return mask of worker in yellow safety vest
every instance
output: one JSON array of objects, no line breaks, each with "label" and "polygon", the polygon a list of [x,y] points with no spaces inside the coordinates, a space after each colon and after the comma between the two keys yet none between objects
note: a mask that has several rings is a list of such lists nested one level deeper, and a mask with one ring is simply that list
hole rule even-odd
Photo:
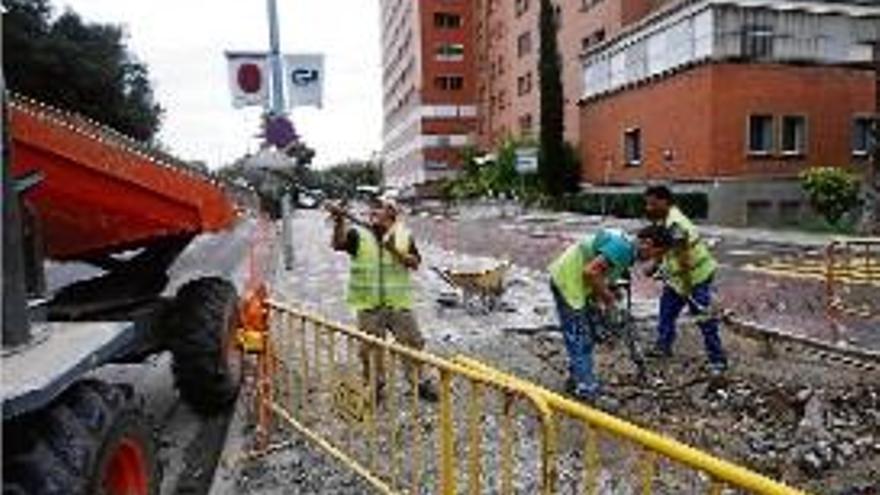
[{"label": "worker in yellow safety vest", "polygon": [[[332,246],[335,250],[346,252],[350,257],[350,267],[347,298],[348,305],[355,311],[359,329],[367,333],[384,339],[389,330],[398,343],[420,350],[424,348],[425,343],[412,309],[413,302],[411,272],[417,270],[421,262],[421,257],[412,236],[402,222],[399,206],[391,200],[373,197],[370,201],[369,220],[367,224],[348,227],[344,210],[337,206],[327,207],[334,220]],[[385,375],[381,349],[371,349],[376,365],[377,395],[381,398]],[[437,393],[431,382],[425,379],[418,382],[418,394],[424,400],[437,401]],[[363,346],[360,352],[365,376],[369,376],[370,346]]]},{"label": "worker in yellow safety vest", "polygon": [[705,348],[708,358],[708,370],[711,376],[720,376],[726,371],[728,364],[719,333],[719,320],[709,312],[712,301],[712,287],[717,264],[706,243],[700,236],[696,226],[674,203],[672,192],[665,186],[659,185],[647,188],[644,194],[646,217],[655,224],[665,226],[669,231],[672,238],[672,247],[665,255],[659,268],[665,276],[665,283],[659,304],[658,336],[655,347],[649,354],[654,357],[668,357],[672,355],[676,334],[677,319],[684,307],[688,306],[691,314],[695,316],[702,334]]},{"label": "worker in yellow safety vest", "polygon": [[610,398],[600,395],[600,383],[593,370],[593,349],[597,312],[607,312],[616,307],[616,297],[609,284],[618,280],[638,261],[659,260],[669,245],[667,229],[657,226],[649,226],[639,232],[637,242],[619,229],[603,228],[594,234],[585,236],[571,245],[549,265],[551,292],[555,301],[569,362],[568,392],[580,399],[603,408],[613,408]]}]

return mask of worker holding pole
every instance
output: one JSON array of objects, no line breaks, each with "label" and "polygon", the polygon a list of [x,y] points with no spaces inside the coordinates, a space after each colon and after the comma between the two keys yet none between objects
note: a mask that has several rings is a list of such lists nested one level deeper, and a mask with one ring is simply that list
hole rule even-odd
[{"label": "worker holding pole", "polygon": [[568,392],[579,399],[607,409],[614,407],[601,395],[600,384],[593,370],[593,352],[596,317],[598,312],[609,312],[615,310],[618,302],[609,285],[618,280],[638,261],[659,260],[669,245],[668,231],[660,226],[649,226],[638,233],[638,238],[635,242],[619,229],[602,228],[595,234],[586,236],[571,245],[549,265],[551,291],[555,301],[569,360],[569,379],[567,383]]},{"label": "worker holding pole", "polygon": [[660,185],[648,187],[644,194],[646,215],[652,223],[668,228],[673,247],[664,255],[659,269],[664,273],[665,282],[659,305],[658,335],[655,347],[649,352],[650,356],[660,358],[671,356],[676,338],[676,324],[678,316],[686,305],[697,320],[702,333],[709,364],[709,373],[714,377],[720,376],[726,371],[728,364],[719,333],[719,319],[709,311],[712,301],[712,287],[717,264],[706,243],[700,236],[695,226],[674,203],[672,192],[665,186]]},{"label": "worker holding pole", "polygon": [[[353,227],[347,228],[346,218],[355,219],[339,206],[328,205],[334,224],[332,246],[335,250],[347,252],[351,258],[347,302],[356,313],[359,329],[367,333],[383,339],[389,330],[398,342],[409,347],[420,350],[424,348],[425,343],[412,310],[412,286],[410,272],[418,269],[422,260],[414,240],[402,221],[399,207],[391,199],[375,198],[370,201],[369,222],[356,222]],[[381,350],[374,349],[364,346],[360,353],[365,375],[369,375],[370,351],[376,363],[377,393],[381,398],[385,374]],[[426,379],[418,382],[418,394],[424,400],[435,402],[439,398],[432,382]],[[413,372],[409,367],[408,374]]]}]

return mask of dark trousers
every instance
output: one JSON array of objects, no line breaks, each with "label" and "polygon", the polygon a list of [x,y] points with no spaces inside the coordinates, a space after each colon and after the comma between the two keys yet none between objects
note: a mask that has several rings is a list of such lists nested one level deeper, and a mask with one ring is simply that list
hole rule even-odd
[{"label": "dark trousers", "polygon": [[706,352],[710,363],[714,365],[727,365],[727,360],[722,345],[719,333],[719,322],[717,318],[702,315],[704,309],[708,310],[711,303],[711,289],[712,279],[693,287],[690,297],[691,301],[679,294],[669,286],[664,287],[660,302],[657,346],[664,351],[671,351],[672,347],[677,336],[676,323],[679,316],[684,307],[688,306],[691,314],[697,317],[699,327],[702,333]]}]

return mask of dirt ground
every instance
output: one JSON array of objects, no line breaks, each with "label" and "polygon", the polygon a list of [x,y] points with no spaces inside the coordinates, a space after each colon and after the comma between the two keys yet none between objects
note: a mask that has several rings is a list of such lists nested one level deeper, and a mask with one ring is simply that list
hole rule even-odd
[{"label": "dirt ground", "polygon": [[[616,415],[810,492],[851,495],[880,493],[880,369],[824,361],[800,349],[775,346],[771,356],[763,346],[725,332],[723,337],[733,365],[724,382],[711,384],[703,370],[704,358],[699,332],[685,321],[672,359],[648,362],[649,377],[639,380],[623,346],[612,339],[597,348],[597,369],[610,395],[617,401]],[[564,390],[567,362],[543,272],[532,267],[514,265],[502,305],[489,314],[451,302],[456,296],[431,270],[423,269],[415,276],[418,289],[416,312],[431,352],[448,357],[463,353],[554,390]],[[338,321],[353,321],[343,299],[348,260],[328,248],[329,229],[320,216],[300,212],[294,228],[296,260],[294,271],[280,274],[274,287],[280,298],[305,304],[308,308]],[[285,431],[279,435],[296,446],[240,466],[234,493],[363,493],[365,487],[354,476],[308,446],[296,435]],[[499,259],[458,250],[452,251],[421,237],[421,246],[426,265],[493,266]],[[653,339],[655,300],[638,299],[633,312],[639,317],[639,341],[645,346]],[[630,493],[610,486],[600,493]],[[464,397],[454,407],[467,407]],[[691,493],[672,489],[663,493]]]}]

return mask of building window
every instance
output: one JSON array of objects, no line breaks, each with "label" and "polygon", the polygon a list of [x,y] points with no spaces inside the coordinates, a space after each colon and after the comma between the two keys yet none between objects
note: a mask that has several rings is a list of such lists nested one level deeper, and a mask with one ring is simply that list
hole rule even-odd
[{"label": "building window", "polygon": [[455,29],[461,27],[461,16],[454,14],[448,13],[438,12],[434,14],[434,24],[436,28]]},{"label": "building window", "polygon": [[529,7],[529,0],[516,0],[516,14],[518,17],[528,11]]},{"label": "building window", "polygon": [[746,202],[746,224],[749,226],[767,226],[772,222],[774,217],[773,212],[773,204],[770,200],[758,199],[756,200],[750,200]]},{"label": "building window", "polygon": [[502,111],[506,109],[507,103],[506,91],[502,90],[501,90],[498,95],[498,107],[499,111]]},{"label": "building window", "polygon": [[771,26],[756,26],[752,25],[743,27],[741,42],[741,52],[742,56],[750,59],[770,59],[773,55],[774,34]]},{"label": "building window", "polygon": [[519,121],[520,133],[522,137],[528,137],[532,136],[533,132],[533,116],[529,113],[519,117]]},{"label": "building window", "polygon": [[530,53],[532,49],[531,36],[531,32],[527,31],[527,32],[520,34],[517,40],[517,51],[518,57],[522,57]]},{"label": "building window", "polygon": [[581,10],[584,11],[588,10],[593,7],[600,3],[601,3],[602,0],[581,0]]},{"label": "building window", "polygon": [[461,90],[463,86],[463,76],[437,76],[434,80],[434,85],[436,89],[446,91],[452,91]]},{"label": "building window", "polygon": [[525,95],[531,92],[532,88],[532,74],[533,73],[529,72],[524,75],[517,78],[517,92],[519,96]]},{"label": "building window", "polygon": [[773,117],[769,115],[753,115],[749,117],[748,142],[748,150],[750,154],[770,154],[773,150]]},{"label": "building window", "polygon": [[783,154],[790,155],[801,155],[805,154],[806,148],[806,118],[802,116],[783,116],[782,121],[781,150]]},{"label": "building window", "polygon": [[589,36],[585,37],[581,40],[581,48],[585,51],[591,47],[600,43],[605,40],[605,29],[600,29],[595,31]]},{"label": "building window", "polygon": [[446,43],[438,46],[436,52],[436,59],[440,61],[459,61],[464,59],[464,44],[450,44]]},{"label": "building window", "polygon": [[852,149],[853,156],[867,156],[872,150],[873,145],[875,145],[874,139],[872,135],[872,127],[873,119],[869,117],[858,117],[853,120]]},{"label": "building window", "polygon": [[624,136],[624,155],[627,166],[640,166],[642,157],[642,147],[641,132],[639,128],[633,128],[625,131]]}]

